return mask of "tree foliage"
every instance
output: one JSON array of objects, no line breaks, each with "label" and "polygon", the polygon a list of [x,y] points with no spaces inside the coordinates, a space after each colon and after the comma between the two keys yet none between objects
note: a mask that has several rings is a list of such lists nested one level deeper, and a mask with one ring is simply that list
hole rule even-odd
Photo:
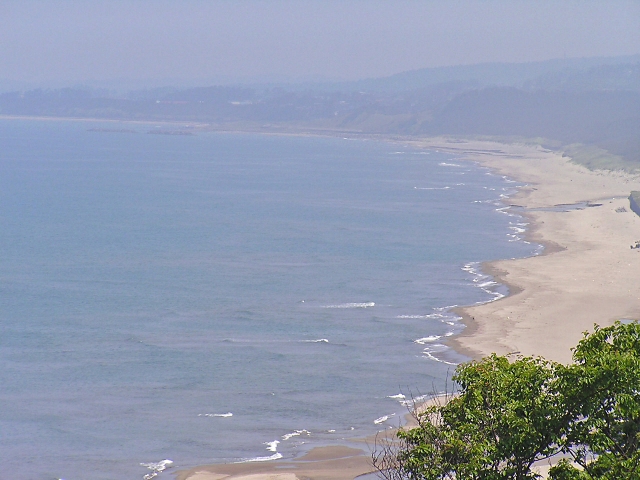
[{"label": "tree foliage", "polygon": [[565,366],[540,358],[522,357],[512,358],[495,355],[458,366],[453,379],[459,388],[448,401],[427,407],[415,416],[419,426],[400,430],[373,455],[374,464],[386,480],[462,480],[521,480],[539,478],[533,468],[536,462],[551,461],[554,465],[548,474],[552,480],[640,479],[640,327],[638,323],[618,324],[605,328],[595,327],[594,333],[586,334],[574,350],[574,364]]}]

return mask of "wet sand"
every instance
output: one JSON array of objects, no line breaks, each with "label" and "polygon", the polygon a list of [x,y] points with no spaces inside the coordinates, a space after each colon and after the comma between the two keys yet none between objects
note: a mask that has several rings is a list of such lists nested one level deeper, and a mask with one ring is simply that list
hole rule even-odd
[{"label": "wet sand", "polygon": [[306,479],[321,480],[335,480],[352,479],[358,476],[373,471],[368,454],[364,449],[339,446],[313,448],[308,454],[291,461],[278,461],[204,466],[181,472],[177,476],[177,480],[219,480],[223,479],[234,480],[302,480]]}]

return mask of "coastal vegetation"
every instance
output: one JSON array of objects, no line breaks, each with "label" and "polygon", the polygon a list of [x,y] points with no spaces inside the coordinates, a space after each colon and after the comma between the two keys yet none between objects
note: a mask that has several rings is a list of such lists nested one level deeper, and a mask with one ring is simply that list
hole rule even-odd
[{"label": "coastal vegetation", "polygon": [[616,322],[613,326],[602,328],[595,326],[594,332],[586,334],[573,350],[573,364],[563,365],[540,358],[494,355],[458,366],[453,379],[459,387],[453,396],[415,414],[418,427],[400,429],[393,439],[387,438],[373,454],[373,463],[385,480],[443,480],[447,479],[518,480],[541,478],[535,466],[552,464],[547,477],[553,480],[640,480],[640,324]]}]

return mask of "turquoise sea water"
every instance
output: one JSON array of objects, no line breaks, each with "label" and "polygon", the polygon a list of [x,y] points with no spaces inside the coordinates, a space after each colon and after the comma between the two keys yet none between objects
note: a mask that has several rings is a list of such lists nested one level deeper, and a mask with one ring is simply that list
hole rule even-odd
[{"label": "turquoise sea water", "polygon": [[0,120],[0,449],[1,479],[140,479],[153,472],[153,464],[168,458],[175,463],[156,478],[169,478],[174,470],[199,464],[297,456],[315,445],[332,444],[396,425],[405,411],[401,397],[441,390],[453,363],[465,360],[442,344],[443,339],[463,328],[446,307],[492,300],[504,291],[477,272],[478,261],[532,255],[537,247],[518,239],[523,220],[500,210],[499,197],[514,191],[515,184],[480,167],[435,151],[420,151],[377,141],[228,134],[173,136],[144,134],[152,127],[134,126],[140,134],[92,132],[87,129],[114,125]]}]

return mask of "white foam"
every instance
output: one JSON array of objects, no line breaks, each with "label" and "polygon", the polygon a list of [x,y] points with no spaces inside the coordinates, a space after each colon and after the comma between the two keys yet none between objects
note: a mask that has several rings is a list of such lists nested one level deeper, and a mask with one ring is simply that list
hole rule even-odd
[{"label": "white foam", "polygon": [[232,412],[228,412],[226,413],[212,413],[198,414],[198,416],[211,417],[220,417],[225,418],[234,416]]},{"label": "white foam", "polygon": [[433,395],[420,395],[422,396],[413,397],[410,399],[400,402],[403,406],[407,406],[412,407],[416,404],[421,402],[425,399],[430,397]]},{"label": "white foam", "polygon": [[437,165],[442,166],[460,167],[462,167],[463,165],[453,163],[441,162]]},{"label": "white foam", "polygon": [[281,458],[284,456],[280,453],[274,453],[276,454],[266,457],[257,457],[240,461],[241,462],[235,462],[238,463],[262,462],[276,460]]},{"label": "white foam", "polygon": [[376,419],[373,423],[375,424],[379,424],[383,423],[391,418],[391,417],[395,416],[395,413],[392,414],[383,416]]},{"label": "white foam", "polygon": [[402,400],[406,398],[406,396],[400,393],[395,395],[387,396],[387,398],[393,399]]},{"label": "white foam", "polygon": [[425,350],[424,352],[423,350],[423,358],[424,358],[449,365],[453,365],[453,366],[457,365],[457,364],[453,362],[449,362],[442,359],[440,359],[436,357],[430,352]]},{"label": "white foam", "polygon": [[356,308],[367,308],[376,306],[374,302],[364,302],[362,303],[350,303],[331,305],[324,306],[323,308],[343,309]]},{"label": "white foam", "polygon": [[320,339],[310,340],[302,340],[302,342],[307,343],[329,343],[329,340],[324,338]]},{"label": "white foam", "polygon": [[302,435],[303,434],[310,436],[311,434],[308,430],[302,429],[304,430],[297,430],[291,433],[287,434],[286,434],[281,437],[283,441],[286,441],[293,437]]},{"label": "white foam", "polygon": [[[438,312],[442,312],[450,310],[459,306],[460,305],[455,304],[447,306],[434,308],[435,311]],[[437,317],[432,317],[435,318]]]},{"label": "white foam", "polygon": [[453,188],[450,186],[446,186],[444,187],[414,187],[414,189],[423,190],[445,190]]},{"label": "white foam", "polygon": [[264,445],[267,445],[267,450],[272,452],[276,452],[277,451],[277,447],[280,442],[281,441],[275,440],[270,442],[265,442]]},{"label": "white foam", "polygon": [[415,343],[423,345],[427,343],[433,342],[443,337],[438,335],[437,335],[433,335],[414,340],[414,344]]},{"label": "white foam", "polygon": [[152,472],[143,476],[143,480],[150,480],[156,477],[159,473],[163,472],[166,468],[171,466],[174,462],[168,459],[166,459],[159,462],[152,463],[141,463],[140,465],[148,468]]}]

